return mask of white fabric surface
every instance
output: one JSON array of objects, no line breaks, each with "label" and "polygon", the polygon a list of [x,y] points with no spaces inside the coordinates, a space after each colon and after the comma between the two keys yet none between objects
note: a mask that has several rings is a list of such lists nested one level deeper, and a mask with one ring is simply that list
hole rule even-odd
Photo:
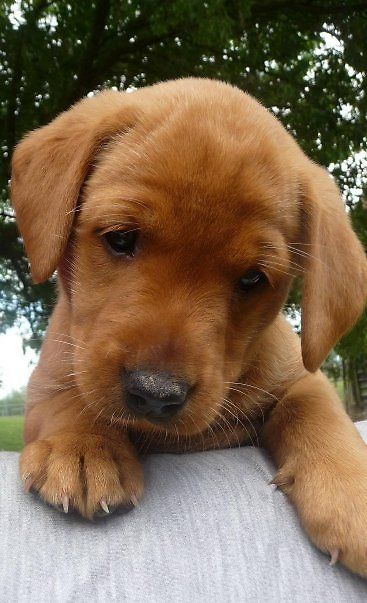
[{"label": "white fabric surface", "polygon": [[[89,523],[74,516],[64,515],[45,505],[32,495],[24,496],[17,474],[18,455],[14,453],[0,453],[0,601],[9,603],[134,602],[164,603],[181,602],[242,602],[337,603],[367,601],[367,581],[352,575],[340,566],[330,567],[327,558],[310,544],[300,527],[295,512],[283,494],[267,484],[275,471],[264,451],[249,448],[181,455],[153,455],[144,459],[146,493],[139,507],[124,515],[112,516]],[[367,438],[367,422],[358,426]]]}]

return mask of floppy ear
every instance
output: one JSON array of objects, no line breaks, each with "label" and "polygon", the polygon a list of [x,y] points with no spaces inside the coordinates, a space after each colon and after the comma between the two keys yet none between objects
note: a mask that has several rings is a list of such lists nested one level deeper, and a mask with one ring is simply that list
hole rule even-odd
[{"label": "floppy ear", "polygon": [[350,329],[363,311],[367,298],[367,266],[366,255],[352,228],[338,189],[327,171],[308,161],[302,189],[303,202],[302,214],[304,242],[300,247],[300,252],[304,259],[305,270],[302,294],[302,351],[304,367],[313,373],[320,366],[330,350],[346,331]]},{"label": "floppy ear", "polygon": [[94,156],[105,140],[110,136],[131,126],[134,110],[127,94],[111,91],[107,91],[90,98],[84,99],[62,114],[48,125],[30,133],[18,144],[13,155],[11,184],[12,202],[15,209],[18,224],[30,263],[33,280],[37,283],[46,280],[57,267],[70,235],[74,214],[73,210],[76,206],[80,192]]}]

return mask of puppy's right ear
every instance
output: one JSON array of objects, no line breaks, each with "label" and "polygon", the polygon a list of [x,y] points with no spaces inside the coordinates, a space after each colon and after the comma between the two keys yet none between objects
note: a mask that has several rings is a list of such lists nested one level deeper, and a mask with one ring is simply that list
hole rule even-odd
[{"label": "puppy's right ear", "polygon": [[328,172],[307,159],[306,169],[304,169],[301,192],[302,206],[302,235],[305,241],[300,244],[299,256],[304,264],[304,272],[302,294],[302,355],[305,368],[311,372],[317,371],[331,349],[346,332],[351,329],[363,311],[367,300],[367,260],[365,252],[353,230],[338,189]]},{"label": "puppy's right ear", "polygon": [[32,276],[35,284],[46,280],[56,268],[65,249],[71,230],[75,209],[81,189],[89,170],[91,162],[104,141],[117,132],[121,132],[131,127],[134,120],[134,110],[128,95],[119,92],[107,91],[90,98],[84,99],[58,117],[48,125],[30,133],[16,146],[12,161],[11,195],[19,227],[30,263]]}]

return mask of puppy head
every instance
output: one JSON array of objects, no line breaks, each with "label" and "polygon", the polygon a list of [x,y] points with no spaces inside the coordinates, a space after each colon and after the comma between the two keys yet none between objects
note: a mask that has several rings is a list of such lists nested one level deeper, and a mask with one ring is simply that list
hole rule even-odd
[{"label": "puppy head", "polygon": [[[29,135],[16,149],[13,162],[12,197],[35,280],[45,280],[58,265],[70,298],[71,312],[70,334],[83,343],[74,358],[80,391],[95,398],[95,408],[146,429],[155,422],[155,428],[188,434],[202,431],[216,418],[231,381],[237,381],[251,362],[257,340],[283,307],[292,277],[297,273],[305,274],[302,316],[303,357],[306,368],[315,370],[338,339],[355,321],[365,305],[367,273],[364,253],[352,231],[337,192],[328,175],[306,159],[290,136],[266,110],[241,91],[217,82],[189,79],[157,85],[130,95],[108,92],[80,103],[47,126]],[[71,255],[73,268],[65,270],[65,257]]]}]

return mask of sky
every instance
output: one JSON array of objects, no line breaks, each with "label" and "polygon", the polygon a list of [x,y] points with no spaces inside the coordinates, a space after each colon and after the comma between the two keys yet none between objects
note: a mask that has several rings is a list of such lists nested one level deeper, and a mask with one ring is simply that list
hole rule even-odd
[{"label": "sky", "polygon": [[22,348],[22,338],[18,328],[13,327],[7,330],[6,334],[0,335],[0,382],[3,382],[0,386],[0,400],[12,391],[17,390],[25,386],[36,361],[37,357],[34,351],[28,348],[25,355]]}]

